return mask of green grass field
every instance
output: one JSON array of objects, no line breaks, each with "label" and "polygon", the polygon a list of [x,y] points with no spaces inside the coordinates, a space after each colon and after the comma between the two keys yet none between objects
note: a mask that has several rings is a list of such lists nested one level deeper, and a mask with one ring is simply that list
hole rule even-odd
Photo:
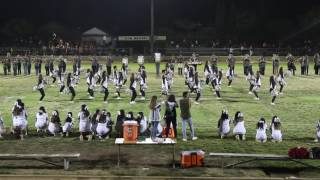
[{"label": "green grass field", "polygon": [[[289,148],[298,146],[311,147],[320,145],[314,142],[316,122],[319,118],[320,100],[320,77],[313,75],[313,68],[309,67],[309,76],[301,76],[299,71],[295,77],[287,77],[287,85],[284,89],[284,95],[277,97],[275,106],[270,106],[271,98],[269,91],[269,78],[272,68],[269,62],[266,69],[266,74],[262,79],[262,87],[260,91],[260,101],[254,100],[254,95],[248,95],[248,83],[243,75],[243,69],[241,64],[237,64],[235,71],[238,75],[230,88],[226,86],[227,81],[224,76],[222,84],[221,100],[217,100],[210,87],[205,86],[202,91],[201,105],[193,104],[192,112],[196,135],[199,139],[195,141],[181,142],[181,121],[179,118],[177,153],[183,150],[202,149],[206,152],[230,152],[287,154]],[[111,112],[113,120],[115,120],[117,111],[121,109],[136,112],[142,111],[148,115],[149,111],[147,107],[151,96],[161,94],[161,79],[156,77],[154,64],[146,64],[148,75],[147,101],[139,101],[134,105],[129,104],[130,96],[123,91],[121,101],[115,98],[113,85],[109,88],[110,93],[107,105],[103,103],[103,94],[96,91],[94,100],[89,100],[86,91],[87,87],[82,73],[80,85],[76,87],[77,95],[73,104],[69,102],[69,95],[60,95],[57,87],[47,87],[44,102],[40,104],[38,100],[40,96],[39,91],[33,92],[32,88],[37,82],[37,76],[26,77],[0,76],[0,110],[5,121],[5,127],[11,127],[11,109],[17,98],[23,99],[29,114],[29,124],[30,134],[22,141],[16,140],[8,134],[0,142],[1,153],[24,153],[77,152],[81,152],[81,160],[74,165],[78,169],[102,169],[112,167],[116,164],[116,151],[113,138],[103,142],[96,140],[89,142],[80,142],[76,135],[67,138],[55,137],[47,137],[43,138],[37,137],[34,126],[35,115],[41,105],[45,106],[48,112],[55,110],[60,111],[60,118],[64,121],[67,112],[71,110],[75,116],[79,112],[81,104],[85,103],[89,106],[89,110],[93,113],[96,108],[105,108]],[[167,167],[170,163],[170,150],[164,147],[156,148],[129,147],[125,149],[126,154],[122,158],[122,163],[125,167],[134,168],[132,167],[154,166]],[[247,131],[247,140],[243,142],[235,141],[232,136],[222,140],[217,137],[217,123],[222,109],[228,109],[230,115],[234,117],[235,112],[239,110],[243,112]],[[255,143],[255,125],[260,117],[264,117],[269,124],[273,115],[279,116],[282,122],[282,130],[284,139],[282,143]],[[286,169],[301,169],[303,166],[285,162],[257,162],[242,166],[249,168],[265,168],[276,167]],[[186,90],[183,77],[175,75],[174,84],[170,93],[174,94],[181,99],[182,92]],[[201,169],[187,171],[179,170],[176,175],[200,175],[204,174],[215,176],[226,176],[228,171],[222,173],[214,170],[215,174],[207,169],[205,174]],[[207,158],[207,165],[217,167],[221,166],[221,159]],[[230,175],[237,176],[251,176],[241,171],[236,171]],[[129,67],[130,72],[137,72],[138,65],[131,63]],[[159,170],[159,172],[147,173],[149,175],[158,175],[167,172]],[[130,171],[124,170],[113,174],[130,174]],[[0,169],[0,173],[12,173],[5,168]],[[203,66],[199,66],[199,71],[203,80]],[[224,69],[225,76],[226,65],[224,64],[218,67]],[[74,131],[78,132],[76,118]],[[257,64],[253,65],[254,72],[258,69]],[[266,175],[259,171],[256,176]],[[83,64],[85,68],[89,67],[89,63]],[[24,164],[19,164],[21,168],[25,168]],[[281,64],[286,70],[286,63]],[[196,95],[191,95],[193,101]],[[34,164],[35,167],[43,166]],[[132,171],[133,174],[139,173]],[[315,162],[318,166],[319,162]]]}]

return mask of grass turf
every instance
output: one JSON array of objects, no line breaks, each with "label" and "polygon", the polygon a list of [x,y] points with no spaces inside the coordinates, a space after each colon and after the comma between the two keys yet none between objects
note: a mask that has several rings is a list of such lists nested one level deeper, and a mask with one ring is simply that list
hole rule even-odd
[{"label": "grass turf", "polygon": [[[177,151],[196,149],[202,149],[207,152],[228,152],[286,154],[289,148],[297,146],[311,147],[320,145],[313,142],[316,122],[319,118],[320,100],[320,77],[315,75],[303,76],[298,75],[287,78],[287,85],[284,89],[284,95],[276,98],[276,106],[270,106],[271,98],[269,91],[269,78],[272,68],[269,62],[266,69],[266,74],[262,79],[262,87],[259,93],[260,101],[254,100],[254,95],[248,95],[248,83],[243,75],[243,69],[241,64],[237,64],[235,70],[238,75],[230,88],[226,86],[227,81],[225,77],[223,79],[221,95],[223,100],[216,100],[210,87],[203,87],[200,105],[193,104],[192,114],[196,135],[200,138],[196,141],[181,142],[181,121],[178,117],[179,125]],[[82,103],[88,104],[91,114],[98,108],[105,108],[111,112],[114,121],[119,109],[136,112],[143,111],[147,116],[149,111],[147,106],[152,95],[161,95],[161,80],[155,76],[155,64],[146,64],[146,69],[148,73],[147,101],[139,101],[134,105],[129,104],[130,96],[123,91],[121,100],[115,99],[113,84],[109,89],[110,93],[107,105],[103,103],[103,94],[96,91],[94,100],[89,100],[86,91],[87,87],[82,73],[80,85],[76,89],[75,103],[71,104],[69,101],[70,95],[59,95],[57,86],[45,88],[46,96],[43,103],[39,103],[40,92],[32,92],[32,87],[37,83],[37,77],[34,75],[26,77],[22,76],[0,76],[0,110],[5,121],[5,127],[11,127],[11,109],[16,99],[22,98],[29,114],[29,127],[31,134],[21,142],[8,135],[0,142],[1,153],[62,152],[80,152],[82,161],[88,160],[92,163],[85,163],[84,167],[92,168],[104,160],[103,166],[114,166],[116,159],[116,149],[113,144],[114,138],[106,141],[80,142],[76,136],[66,138],[54,137],[38,138],[34,128],[35,115],[42,104],[50,114],[54,110],[60,111],[60,118],[64,121],[67,112],[72,111],[75,117],[79,111]],[[122,164],[130,166],[170,164],[170,149],[154,147],[143,148],[138,147],[125,148],[126,154],[122,156]],[[222,140],[217,137],[217,122],[220,116],[221,110],[227,108],[230,116],[234,117],[235,112],[239,110],[243,112],[247,131],[247,140],[243,142],[235,141],[232,136]],[[255,143],[255,125],[260,117],[264,117],[269,124],[273,115],[279,116],[282,122],[282,130],[284,139],[282,143]],[[258,162],[243,166],[250,167],[267,167],[300,168],[301,166],[286,162]],[[177,75],[177,67],[175,67],[176,74],[171,92],[179,98],[186,89],[183,77]],[[222,161],[218,159],[208,159],[207,163],[218,167]],[[129,72],[136,72],[139,66],[133,63],[129,65]],[[198,70],[203,80],[203,66],[200,66]],[[219,68],[224,69],[224,75],[227,68],[225,64],[220,64]],[[83,63],[83,68],[90,68],[90,63]],[[258,68],[257,63],[252,66],[255,72]],[[78,132],[76,117],[74,131]],[[155,153],[158,161],[153,160]],[[313,74],[311,67],[308,74]],[[281,65],[286,69],[285,62]],[[193,100],[195,95],[190,95]],[[67,69],[71,69],[70,63]],[[164,64],[160,67],[164,69]]]}]

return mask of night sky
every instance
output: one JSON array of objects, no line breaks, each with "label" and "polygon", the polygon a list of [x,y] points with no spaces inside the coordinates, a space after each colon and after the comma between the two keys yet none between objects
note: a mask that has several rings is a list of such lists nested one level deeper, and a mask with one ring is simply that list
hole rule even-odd
[{"label": "night sky", "polygon": [[[34,29],[38,28],[49,22],[56,22],[71,30],[83,31],[94,26],[102,29],[112,34],[123,35],[132,35],[149,33],[150,11],[150,0],[9,0],[5,0],[1,2],[0,11],[0,22],[3,26],[14,19],[24,19],[33,25]],[[290,0],[226,0],[225,11],[230,11],[229,6],[233,6],[233,12],[225,12],[230,16],[240,16],[247,13],[248,16],[257,16],[256,18],[263,23],[279,19],[298,26],[301,19],[310,11],[320,9],[320,1],[316,0],[300,0],[296,1]],[[168,28],[174,28],[176,20],[195,23],[204,27],[209,26],[214,26],[216,22],[216,10],[217,2],[222,0],[155,0],[155,10],[156,32],[163,27]],[[236,20],[232,20],[226,18],[224,23],[231,25]]]}]

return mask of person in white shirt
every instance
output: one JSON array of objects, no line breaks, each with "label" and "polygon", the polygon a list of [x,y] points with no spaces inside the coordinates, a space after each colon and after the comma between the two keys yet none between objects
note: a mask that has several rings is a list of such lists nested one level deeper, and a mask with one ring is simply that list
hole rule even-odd
[{"label": "person in white shirt", "polygon": [[219,120],[218,121],[218,133],[221,139],[222,139],[230,133],[230,127],[231,119],[229,117],[227,110],[223,110],[221,114],[221,116]]},{"label": "person in white shirt", "polygon": [[244,120],[243,113],[239,111],[237,112],[236,112],[234,120],[234,126],[233,133],[235,136],[236,140],[245,140],[246,129],[244,124]]},{"label": "person in white shirt", "polygon": [[254,82],[254,86],[252,90],[255,96],[255,100],[260,100],[259,96],[258,95],[259,89],[260,91],[261,83],[261,78],[259,70],[258,72],[257,70]]},{"label": "person in white shirt", "polygon": [[79,123],[80,141],[82,141],[86,138],[87,138],[89,142],[90,140],[91,142],[92,138],[90,127],[90,122],[91,118],[90,113],[86,104],[84,104],[81,106],[81,110],[78,114]]},{"label": "person in white shirt", "polygon": [[42,105],[39,109],[39,111],[36,115],[36,121],[35,126],[37,130],[37,132],[39,135],[43,135],[44,131],[45,132],[48,125],[48,116],[44,107]]},{"label": "person in white shirt", "polygon": [[234,72],[229,66],[228,69],[226,73],[226,76],[228,80],[228,87],[231,87],[231,84],[234,78]]},{"label": "person in white shirt", "polygon": [[276,76],[272,75],[271,74],[269,82],[270,84],[270,91],[272,98],[271,105],[275,105],[275,103],[274,103],[276,98],[278,95],[277,88],[277,84],[275,78],[275,77]]},{"label": "person in white shirt", "polygon": [[41,103],[42,101],[45,96],[44,88],[45,84],[45,82],[42,76],[42,74],[40,74],[38,80],[37,88],[39,91],[41,95],[40,100]]},{"label": "person in white shirt", "polygon": [[151,136],[152,140],[155,140],[157,136],[158,132],[158,126],[160,122],[160,118],[161,104],[157,103],[157,96],[152,96],[149,106],[150,111],[149,118],[152,124],[152,129]]},{"label": "person in white shirt", "polygon": [[267,128],[267,124],[264,118],[262,118],[257,122],[256,133],[256,141],[259,142],[263,142],[263,143],[267,141],[267,136],[266,132]]},{"label": "person in white shirt", "polygon": [[277,75],[277,80],[280,86],[279,94],[282,95],[283,93],[283,89],[286,84],[285,77],[283,70],[282,66],[281,68],[280,66],[278,77]]},{"label": "person in white shirt", "polygon": [[195,104],[199,104],[199,100],[201,96],[201,84],[198,73],[197,71],[195,74],[195,81],[194,86],[193,88],[196,93],[196,95]]},{"label": "person in white shirt", "polygon": [[102,91],[104,94],[104,103],[108,104],[106,103],[108,103],[107,101],[109,93],[108,86],[108,81],[107,72],[105,71],[103,71],[102,75],[102,79],[101,83],[102,87]]},{"label": "person in white shirt", "polygon": [[272,143],[273,142],[280,142],[282,141],[282,137],[281,126],[280,118],[276,117],[278,116],[273,116],[272,121],[270,126],[271,132]]},{"label": "person in white shirt", "polygon": [[129,88],[131,91],[131,99],[130,104],[135,104],[135,100],[137,96],[136,88],[137,84],[137,81],[134,73],[132,73],[130,77],[130,84]]},{"label": "person in white shirt", "polygon": [[68,137],[70,132],[71,132],[73,125],[73,119],[72,115],[73,116],[72,112],[68,112],[67,115],[67,119],[66,117],[65,122],[62,128],[63,136],[64,137]]},{"label": "person in white shirt", "polygon": [[27,129],[28,123],[27,119],[28,115],[26,110],[24,106],[24,103],[20,100],[22,99],[18,99],[13,108],[12,109],[12,117],[13,125],[12,130],[13,134],[17,135],[22,140],[24,140],[24,134],[27,134]]},{"label": "person in white shirt", "polygon": [[61,133],[62,129],[61,128],[61,123],[59,115],[59,112],[56,110],[52,112],[52,114],[48,127],[48,131],[51,135],[56,136],[56,134]]}]

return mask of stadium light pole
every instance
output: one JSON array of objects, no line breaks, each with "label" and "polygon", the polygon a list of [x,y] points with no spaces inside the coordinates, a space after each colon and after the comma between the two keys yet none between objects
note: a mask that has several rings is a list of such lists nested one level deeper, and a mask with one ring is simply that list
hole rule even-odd
[{"label": "stadium light pole", "polygon": [[151,1],[150,9],[151,17],[150,15],[151,19],[150,17],[151,21],[151,25],[150,23],[151,26],[150,29],[151,27],[150,32],[150,54],[152,55],[154,51],[154,0],[149,0]]}]

